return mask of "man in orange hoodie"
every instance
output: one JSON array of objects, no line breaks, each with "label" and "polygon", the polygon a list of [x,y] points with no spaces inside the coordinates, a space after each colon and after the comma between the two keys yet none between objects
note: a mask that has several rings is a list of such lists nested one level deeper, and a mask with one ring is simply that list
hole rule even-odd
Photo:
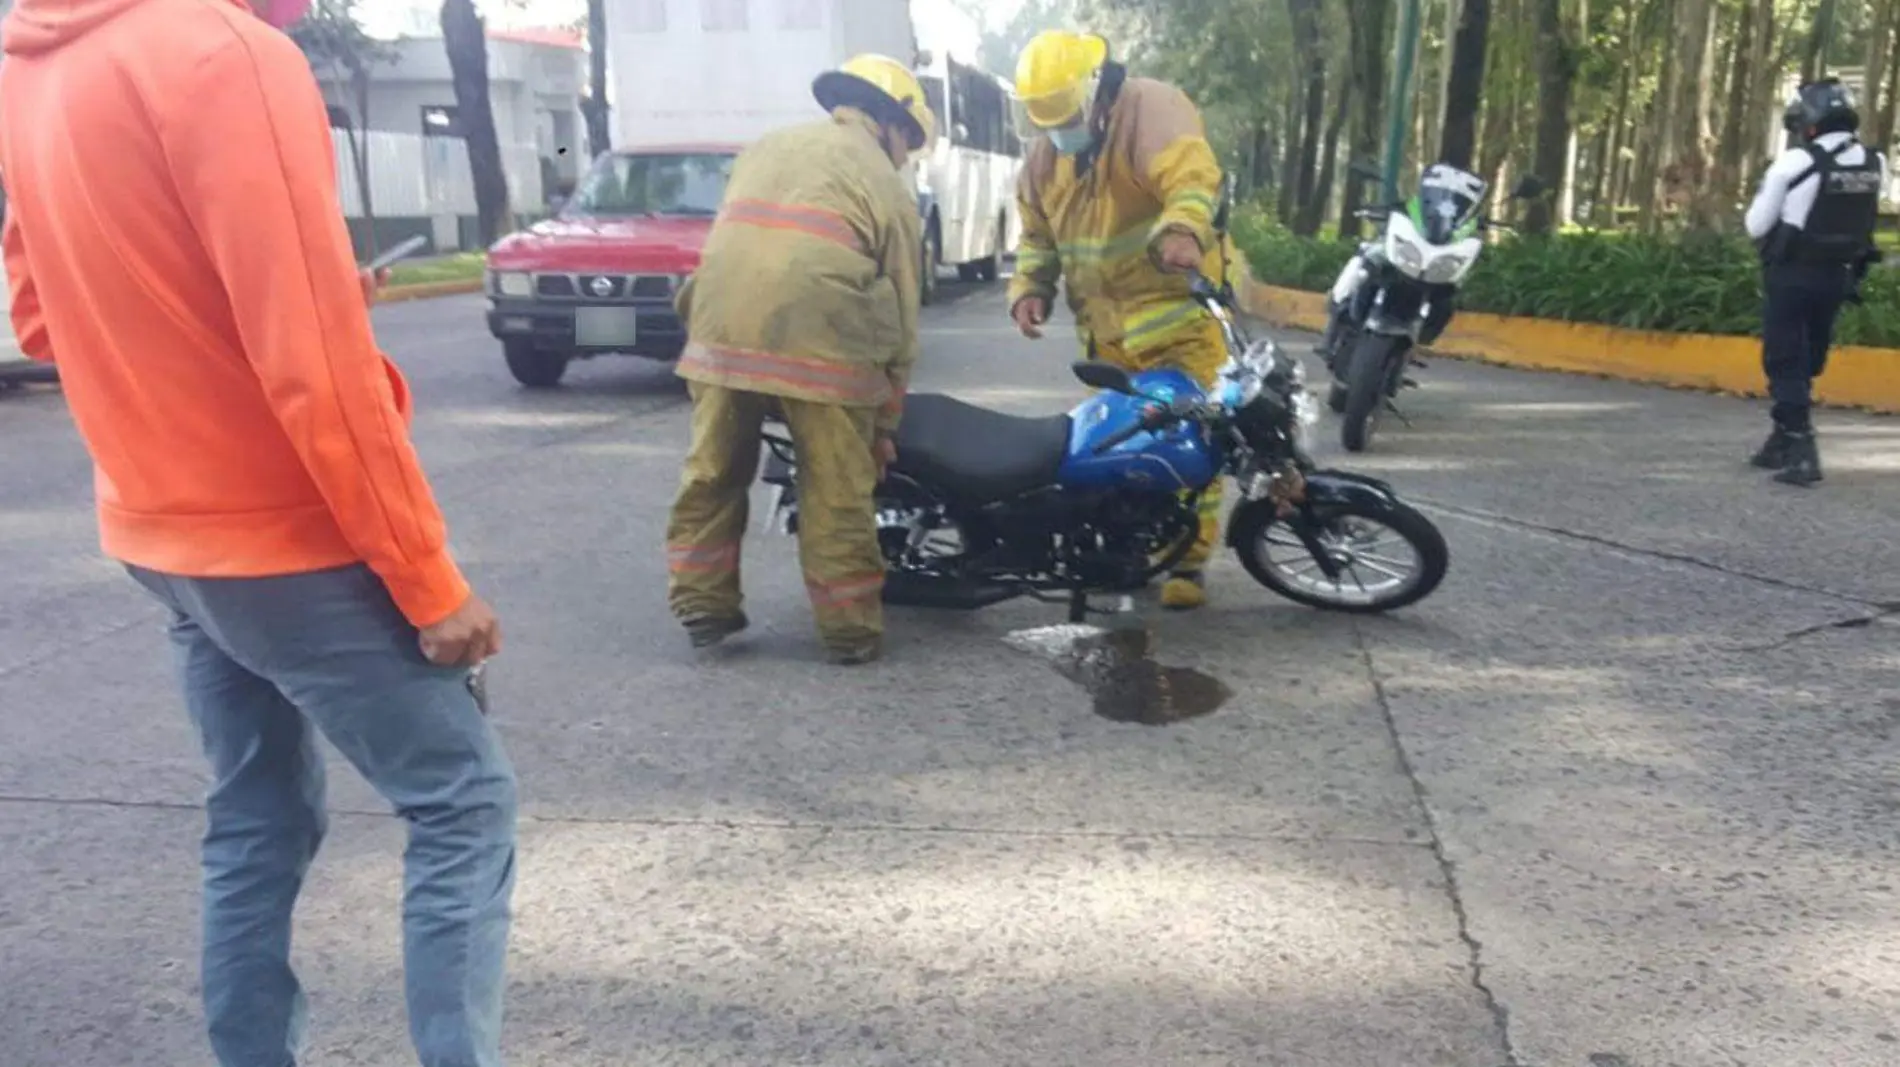
[{"label": "man in orange hoodie", "polygon": [[470,670],[501,647],[496,616],[470,589],[447,548],[445,526],[408,437],[409,399],[402,377],[377,349],[339,202],[325,106],[304,57],[280,29],[302,16],[307,0],[124,0],[20,0],[0,31],[0,176],[8,193],[3,245],[13,322],[24,353],[57,364],[74,419],[93,456],[102,544],[168,611],[188,709],[211,767],[203,852],[203,996],[212,1046],[223,1067],[278,1067],[295,1062],[305,1004],[288,959],[293,905],[325,829],[323,764],[315,733],[325,735],[409,823],[403,941],[412,1038],[424,1067],[495,1066],[514,868],[516,792],[512,768],[475,698]]}]

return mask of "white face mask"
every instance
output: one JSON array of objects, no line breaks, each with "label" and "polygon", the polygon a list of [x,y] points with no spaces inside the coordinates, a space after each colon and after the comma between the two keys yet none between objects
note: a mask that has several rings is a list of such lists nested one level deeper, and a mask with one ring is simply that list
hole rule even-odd
[{"label": "white face mask", "polygon": [[1059,153],[1067,155],[1077,155],[1091,147],[1095,140],[1093,130],[1086,124],[1055,129],[1047,131],[1052,144]]}]

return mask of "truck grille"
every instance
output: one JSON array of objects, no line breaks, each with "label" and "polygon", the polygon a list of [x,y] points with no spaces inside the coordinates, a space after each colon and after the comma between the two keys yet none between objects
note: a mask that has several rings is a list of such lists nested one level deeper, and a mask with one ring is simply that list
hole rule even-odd
[{"label": "truck grille", "polygon": [[675,288],[672,276],[659,274],[624,275],[620,274],[537,274],[535,278],[535,292],[540,297],[553,300],[578,300],[615,302],[633,300],[663,300],[671,298]]}]

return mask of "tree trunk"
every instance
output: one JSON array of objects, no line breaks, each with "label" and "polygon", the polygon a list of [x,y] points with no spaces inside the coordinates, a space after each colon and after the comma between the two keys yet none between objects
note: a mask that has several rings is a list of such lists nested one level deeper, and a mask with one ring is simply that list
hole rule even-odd
[{"label": "tree trunk", "polygon": [[1802,71],[1803,82],[1815,81],[1826,69],[1828,52],[1833,38],[1836,6],[1835,0],[1820,0],[1813,19],[1804,52]]},{"label": "tree trunk", "polygon": [[1333,112],[1327,121],[1320,162],[1312,197],[1304,206],[1295,232],[1307,236],[1317,234],[1330,202],[1336,168],[1340,138],[1345,127],[1353,95],[1353,83],[1350,77],[1342,77]]},{"label": "tree trunk", "polygon": [[[1662,214],[1661,179],[1664,168],[1672,158],[1672,145],[1668,136],[1673,127],[1673,115],[1679,69],[1682,65],[1679,48],[1664,47],[1661,70],[1644,120],[1644,135],[1639,142],[1638,157],[1631,193],[1638,201],[1639,217],[1643,230],[1653,232],[1659,227]],[[1677,2],[1695,2],[1691,0],[1665,0],[1661,23],[1664,28],[1673,27]]]},{"label": "tree trunk", "polygon": [[1877,112],[1875,128],[1876,139],[1873,143],[1885,150],[1896,128],[1896,105],[1900,103],[1900,62],[1889,63],[1888,81],[1883,107]]},{"label": "tree trunk", "polygon": [[357,107],[356,118],[348,130],[354,168],[364,220],[368,258],[372,259],[381,252],[378,236],[372,192],[371,172],[366,143],[369,106],[370,72],[367,64],[358,63],[349,73]]},{"label": "tree trunk", "polygon": [[[1739,196],[1742,184],[1742,169],[1747,133],[1746,123],[1752,118],[1749,105],[1752,93],[1752,79],[1755,75],[1754,58],[1758,4],[1744,3],[1733,46],[1734,66],[1728,90],[1723,133],[1720,142],[1714,185],[1726,199]],[[1773,0],[1766,0],[1771,16]]]},{"label": "tree trunk", "polygon": [[1574,47],[1562,16],[1562,0],[1535,0],[1536,67],[1538,74],[1538,104],[1532,171],[1551,191],[1529,202],[1524,227],[1530,233],[1551,233],[1559,221],[1555,209],[1565,194],[1567,160],[1571,144],[1570,100],[1575,62]]},{"label": "tree trunk", "polygon": [[[1576,206],[1581,135],[1576,122],[1570,121],[1565,157],[1564,173],[1559,198],[1558,225],[1573,223],[1577,216]],[[1591,25],[1589,0],[1577,0],[1576,20],[1567,45],[1573,77],[1582,61],[1582,51],[1590,40]],[[1574,87],[1565,94],[1570,97],[1574,92]],[[1569,103],[1574,108],[1574,98]]]},{"label": "tree trunk", "polygon": [[[1357,98],[1357,106],[1352,115],[1349,155],[1354,160],[1376,162],[1379,154],[1380,120],[1384,111],[1386,46],[1385,31],[1391,9],[1390,0],[1349,0],[1351,91]],[[1338,232],[1343,236],[1359,233],[1361,226],[1354,213],[1364,206],[1365,183],[1350,175],[1346,179]]]},{"label": "tree trunk", "polygon": [[[1296,47],[1305,58],[1305,83],[1302,100],[1304,112],[1299,151],[1295,199],[1297,219],[1303,221],[1308,217],[1314,191],[1325,109],[1326,83],[1326,61],[1319,28],[1320,0],[1288,0]],[[1296,224],[1295,231],[1309,234],[1317,229],[1316,220],[1313,231],[1304,231]]]},{"label": "tree trunk", "polygon": [[607,58],[608,48],[608,29],[606,15],[606,0],[587,0],[588,40],[590,67],[590,94],[582,106],[587,128],[589,157],[597,157],[611,149],[611,130],[608,100]]},{"label": "tree trunk", "polygon": [[1479,163],[1474,171],[1490,183],[1493,201],[1501,202],[1503,180],[1519,127],[1523,107],[1520,98],[1521,79],[1517,75],[1513,44],[1530,39],[1527,25],[1523,25],[1522,5],[1507,0],[1499,13],[1505,16],[1504,33],[1490,42],[1495,55],[1489,65],[1493,68],[1493,82],[1504,81],[1487,93],[1483,115],[1482,143],[1479,148]]},{"label": "tree trunk", "polygon": [[485,248],[513,229],[506,175],[499,147],[490,98],[484,22],[471,0],[444,0],[439,18],[451,71],[460,133],[467,150],[477,210],[480,241]]},{"label": "tree trunk", "polygon": [[[1785,67],[1777,47],[1783,40],[1778,34],[1775,16],[1775,0],[1759,0],[1756,21],[1757,39],[1753,62],[1753,83],[1750,108],[1754,125],[1747,131],[1742,169],[1745,183],[1763,166],[1765,158],[1779,149],[1779,141],[1772,142],[1766,125],[1779,117],[1782,102],[1777,99],[1782,73]],[[1779,122],[1774,122],[1774,128],[1779,130]]]},{"label": "tree trunk", "polygon": [[1301,90],[1302,80],[1294,73],[1286,98],[1284,114],[1284,131],[1281,142],[1282,160],[1276,210],[1279,221],[1284,225],[1290,225],[1297,207],[1299,147],[1303,140],[1304,109]]},{"label": "tree trunk", "polygon": [[1889,132],[1881,129],[1881,117],[1887,110],[1885,104],[1889,94],[1884,92],[1890,58],[1893,50],[1892,41],[1896,10],[1895,0],[1870,0],[1874,19],[1868,42],[1865,69],[1865,83],[1861,101],[1862,114],[1869,120],[1865,123],[1875,145],[1884,146]]},{"label": "tree trunk", "polygon": [[1451,45],[1450,69],[1445,94],[1445,115],[1439,155],[1444,162],[1466,170],[1472,169],[1476,149],[1480,107],[1484,89],[1491,0],[1449,0],[1460,7],[1456,34]]},{"label": "tree trunk", "polygon": [[1624,39],[1628,48],[1620,73],[1613,111],[1604,139],[1591,194],[1592,217],[1597,226],[1610,226],[1616,223],[1616,210],[1621,204],[1621,183],[1619,178],[1628,125],[1634,78],[1639,67],[1642,51],[1635,34],[1639,0],[1625,0]]},{"label": "tree trunk", "polygon": [[1435,51],[1435,75],[1432,82],[1429,110],[1421,99],[1420,110],[1426,120],[1419,144],[1436,153],[1442,142],[1446,90],[1450,74],[1453,43],[1457,30],[1458,0],[1442,0],[1442,24],[1439,30],[1441,36]]},{"label": "tree trunk", "polygon": [[1249,142],[1246,193],[1248,199],[1253,199],[1271,184],[1272,154],[1272,142],[1267,120],[1263,118],[1256,121]]},{"label": "tree trunk", "polygon": [[1674,172],[1670,175],[1673,198],[1684,206],[1684,219],[1691,229],[1714,229],[1726,221],[1711,181],[1711,150],[1713,138],[1709,114],[1712,95],[1715,21],[1713,0],[1681,0],[1676,25],[1683,52],[1677,87],[1677,110],[1673,117]]}]

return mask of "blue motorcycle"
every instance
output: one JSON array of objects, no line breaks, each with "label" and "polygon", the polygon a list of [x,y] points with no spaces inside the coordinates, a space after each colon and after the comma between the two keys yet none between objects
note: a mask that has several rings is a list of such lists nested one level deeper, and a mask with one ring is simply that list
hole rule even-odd
[{"label": "blue motorcycle", "polygon": [[[1383,612],[1415,603],[1436,589],[1448,566],[1447,544],[1434,524],[1378,480],[1316,467],[1301,444],[1319,409],[1305,388],[1304,366],[1268,339],[1251,339],[1236,320],[1228,293],[1196,275],[1193,296],[1220,323],[1230,356],[1210,392],[1176,369],[1131,374],[1104,362],[1082,361],[1072,366],[1077,379],[1101,391],[1066,414],[1021,418],[937,394],[911,394],[896,441],[897,459],[876,491],[877,525],[887,569],[884,601],[894,604],[970,611],[1024,596],[1068,603],[1070,622],[1085,621],[1091,596],[1128,596],[1169,571],[1187,554],[1198,532],[1197,501],[1219,477],[1232,477],[1239,490],[1225,538],[1251,576],[1274,592],[1307,606],[1357,613]],[[790,440],[769,428],[763,436],[772,452],[760,479],[775,488],[769,522],[788,535],[797,531],[796,455]]]}]

